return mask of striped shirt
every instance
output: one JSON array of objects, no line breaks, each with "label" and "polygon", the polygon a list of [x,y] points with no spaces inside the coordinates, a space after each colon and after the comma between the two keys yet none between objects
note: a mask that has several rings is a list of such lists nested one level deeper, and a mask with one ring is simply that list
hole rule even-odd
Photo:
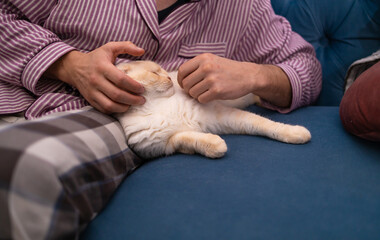
[{"label": "striped shirt", "polygon": [[199,54],[207,52],[238,61],[247,61],[263,64],[273,64],[281,67],[288,76],[292,87],[292,103],[290,109],[279,109],[267,103],[264,105],[282,112],[287,112],[299,107],[311,104],[316,100],[321,88],[321,68],[312,46],[291,30],[289,22],[282,17],[275,15],[269,0],[193,0],[177,8],[159,25],[155,0],[98,0],[94,1],[74,0],[6,0],[0,2],[0,114],[5,114],[25,111],[25,116],[30,119],[54,112],[78,109],[89,104],[78,93],[61,81],[46,78],[42,76],[49,66],[66,53],[75,49],[84,52],[88,52],[110,41],[130,41],[145,49],[145,54],[139,58],[121,54],[115,63],[139,59],[147,59],[156,61],[169,71],[177,69],[181,64]]}]

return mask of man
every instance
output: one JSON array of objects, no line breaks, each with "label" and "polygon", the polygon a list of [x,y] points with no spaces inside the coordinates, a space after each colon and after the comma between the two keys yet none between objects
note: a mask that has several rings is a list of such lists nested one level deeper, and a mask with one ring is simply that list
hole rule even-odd
[{"label": "man", "polygon": [[[102,113],[126,112],[131,105],[144,104],[145,100],[140,94],[144,91],[142,86],[117,69],[113,64],[133,60],[153,60],[169,71],[178,69],[178,82],[189,95],[203,103],[219,99],[233,99],[251,92],[261,97],[263,106],[282,112],[287,112],[315,102],[321,88],[321,69],[311,45],[291,30],[289,23],[283,18],[275,15],[268,0],[113,0],[86,1],[82,0],[2,0],[0,7],[0,114],[13,114],[22,112],[27,119],[33,119],[52,113],[80,109],[90,104]],[[13,127],[0,131],[0,186],[0,227],[0,239],[77,239],[82,229],[102,208],[124,177],[142,163],[131,153],[115,120],[97,111],[87,111],[76,114],[41,121],[32,121],[19,127]]]},{"label": "man", "polygon": [[[115,2],[101,1],[92,2],[76,1],[29,1],[11,0],[0,3],[1,11],[0,27],[2,34],[0,60],[1,69],[0,76],[0,115],[24,111],[26,118],[32,119],[48,113],[81,108],[89,103],[98,110],[107,113],[127,111],[129,105],[144,103],[144,99],[138,95],[143,92],[143,87],[116,69],[113,64],[123,61],[139,59],[147,59],[156,61],[169,71],[179,68],[178,81],[185,91],[202,103],[218,99],[233,99],[252,92],[261,97],[264,106],[283,112],[287,112],[299,107],[313,103],[319,94],[321,86],[321,71],[320,66],[314,55],[313,48],[298,35],[292,32],[289,22],[274,14],[269,1],[177,1],[172,0],[160,1],[119,1]],[[169,8],[171,14],[162,15]],[[157,16],[161,16],[160,23]],[[75,90],[79,90],[80,97]]]}]

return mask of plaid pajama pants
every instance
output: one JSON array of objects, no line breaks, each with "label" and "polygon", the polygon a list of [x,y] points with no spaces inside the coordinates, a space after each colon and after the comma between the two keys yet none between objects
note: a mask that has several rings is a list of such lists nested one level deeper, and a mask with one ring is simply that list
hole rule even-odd
[{"label": "plaid pajama pants", "polygon": [[10,125],[0,129],[0,239],[78,239],[81,231],[97,214],[105,205],[124,178],[143,162],[128,147],[125,142],[125,137],[119,123],[113,118],[91,109],[83,111]]}]

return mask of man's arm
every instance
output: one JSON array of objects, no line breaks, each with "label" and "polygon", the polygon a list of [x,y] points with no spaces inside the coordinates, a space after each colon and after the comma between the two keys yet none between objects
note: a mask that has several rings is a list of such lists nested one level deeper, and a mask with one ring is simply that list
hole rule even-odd
[{"label": "man's arm", "polygon": [[282,69],[274,65],[257,64],[249,62],[240,62],[224,58],[211,54],[202,54],[192,59],[184,64],[179,68],[178,79],[179,84],[187,93],[200,102],[204,103],[219,99],[225,100],[238,98],[249,93],[253,93],[259,96],[263,99],[277,106],[284,108],[288,108],[291,104],[292,94],[291,86],[288,78]]},{"label": "man's arm", "polygon": [[56,1],[31,0],[31,1],[16,0],[12,1],[0,1],[0,30],[1,34],[0,41],[1,48],[0,55],[0,81],[6,82],[12,85],[24,87],[35,95],[39,96],[46,92],[50,92],[62,85],[62,82],[56,81],[39,81],[42,75],[51,64],[66,53],[75,49],[63,43],[55,34],[39,25],[43,23],[43,19],[47,18],[50,12],[56,6]]},{"label": "man's arm", "polygon": [[282,17],[275,15],[269,0],[264,1],[252,1],[252,12],[246,28],[242,33],[237,49],[232,49],[233,55],[228,59],[215,56],[211,54],[203,54],[188,61],[179,68],[178,80],[180,85],[192,96],[202,102],[206,102],[217,99],[231,99],[240,97],[251,92],[257,95],[263,100],[261,105],[282,112],[289,112],[299,107],[311,104],[316,100],[321,90],[322,80],[321,67],[315,55],[313,47],[292,30],[288,21]]},{"label": "man's arm", "polygon": [[36,96],[55,91],[65,83],[75,86],[89,103],[99,110],[106,113],[125,111],[132,104],[142,104],[145,100],[140,96],[135,95],[143,92],[142,86],[125,75],[113,65],[117,55],[125,53],[137,56],[143,55],[144,50],[128,42],[107,44],[87,54],[78,51],[74,48],[62,42],[57,35],[41,26],[57,3],[53,1],[34,0],[28,1],[20,0],[0,1],[0,44],[3,48],[0,52],[0,81],[15,87],[23,87]]},{"label": "man's arm", "polygon": [[[316,56],[313,46],[302,38],[299,34],[293,32],[290,23],[285,18],[275,14],[269,0],[263,1],[254,1],[251,23],[244,38],[246,44],[245,49],[249,49],[249,56],[254,62],[256,58],[260,64],[265,64],[274,65],[282,69],[289,81],[291,88],[291,99],[290,106],[284,108],[268,98],[262,97],[264,100],[261,104],[265,107],[270,108],[285,113],[300,107],[309,105],[315,102],[321,90],[322,84],[322,73],[321,66]],[[266,79],[270,82],[270,77]]]}]

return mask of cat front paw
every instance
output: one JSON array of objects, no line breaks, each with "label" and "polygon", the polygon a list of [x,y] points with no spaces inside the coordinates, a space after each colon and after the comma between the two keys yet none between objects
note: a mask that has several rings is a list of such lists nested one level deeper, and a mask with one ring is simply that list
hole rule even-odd
[{"label": "cat front paw", "polygon": [[222,158],[227,151],[227,146],[225,142],[220,136],[212,134],[205,134],[205,135],[198,143],[198,149],[202,155],[205,155],[206,157],[213,158]]}]

